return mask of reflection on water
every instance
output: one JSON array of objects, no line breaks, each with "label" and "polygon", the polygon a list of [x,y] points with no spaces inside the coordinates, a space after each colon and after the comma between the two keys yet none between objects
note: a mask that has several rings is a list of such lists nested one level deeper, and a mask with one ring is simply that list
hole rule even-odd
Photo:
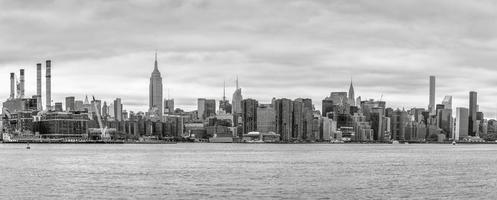
[{"label": "reflection on water", "polygon": [[0,144],[0,199],[202,199],[320,199],[361,199],[368,198],[381,199],[390,198],[427,199],[467,199],[476,198],[493,199],[497,198],[497,145],[367,145],[286,144],[204,144],[169,144],[163,145],[117,144],[112,145],[96,144],[31,144],[31,150],[27,150],[23,144]]}]

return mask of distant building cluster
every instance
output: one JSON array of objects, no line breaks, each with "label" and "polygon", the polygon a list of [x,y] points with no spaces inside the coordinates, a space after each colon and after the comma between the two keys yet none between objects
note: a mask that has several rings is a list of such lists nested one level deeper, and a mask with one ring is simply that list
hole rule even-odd
[{"label": "distant building cluster", "polygon": [[14,73],[10,73],[10,96],[3,103],[2,131],[9,134],[8,139],[25,137],[47,139],[96,140],[103,140],[104,132],[110,134],[110,139],[117,140],[178,140],[191,139],[200,141],[219,142],[379,142],[401,141],[412,142],[437,141],[480,141],[484,139],[492,139],[491,135],[497,135],[497,124],[495,120],[486,120],[479,110],[476,91],[469,92],[469,108],[457,107],[453,113],[452,96],[446,96],[440,103],[436,105],[436,76],[429,76],[429,102],[427,108],[395,109],[388,107],[385,101],[356,97],[352,80],[348,91],[333,91],[321,100],[321,110],[317,110],[310,98],[289,99],[285,98],[273,98],[271,102],[262,103],[253,98],[243,98],[237,77],[236,86],[231,102],[227,99],[225,84],[223,90],[223,97],[217,103],[215,99],[197,98],[197,110],[188,112],[175,107],[174,99],[164,99],[162,79],[156,53],[153,71],[150,78],[149,91],[149,111],[143,112],[125,111],[121,97],[109,102],[86,96],[83,101],[72,96],[66,97],[64,102],[52,102],[51,95],[52,63],[49,59],[45,63],[45,105],[42,104],[42,63],[36,64],[37,76],[37,94],[30,97],[25,96],[25,84],[24,69],[19,70],[19,79]]}]

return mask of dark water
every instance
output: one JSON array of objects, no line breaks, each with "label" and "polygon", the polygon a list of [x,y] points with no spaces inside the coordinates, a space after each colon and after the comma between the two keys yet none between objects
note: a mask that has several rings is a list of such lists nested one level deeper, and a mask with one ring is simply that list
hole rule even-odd
[{"label": "dark water", "polygon": [[0,199],[367,199],[497,199],[497,145],[356,145],[296,144],[283,145],[261,144],[203,144],[138,145],[134,144],[118,145],[31,144],[32,149],[28,150],[22,144],[0,144]]}]

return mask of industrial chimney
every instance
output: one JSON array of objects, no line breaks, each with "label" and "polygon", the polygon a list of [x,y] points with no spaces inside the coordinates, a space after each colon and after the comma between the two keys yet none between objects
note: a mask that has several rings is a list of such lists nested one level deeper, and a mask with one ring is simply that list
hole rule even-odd
[{"label": "industrial chimney", "polygon": [[20,98],[24,98],[25,92],[25,80],[24,69],[20,69],[20,95],[19,93]]},{"label": "industrial chimney", "polygon": [[11,85],[10,91],[11,89],[10,94],[10,99],[14,99],[15,97],[15,75],[14,73],[10,73],[10,87]]},{"label": "industrial chimney", "polygon": [[37,106],[38,110],[42,110],[42,65],[41,63],[37,63]]},{"label": "industrial chimney", "polygon": [[51,60],[47,60],[46,63],[46,109],[49,110],[51,109]]}]

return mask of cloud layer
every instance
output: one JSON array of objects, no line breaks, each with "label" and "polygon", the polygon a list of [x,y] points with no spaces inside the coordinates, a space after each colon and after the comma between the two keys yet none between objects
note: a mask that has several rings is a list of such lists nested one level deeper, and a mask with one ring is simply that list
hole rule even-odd
[{"label": "cloud layer", "polygon": [[147,110],[149,77],[153,67],[153,52],[159,49],[159,64],[167,89],[178,106],[190,110],[195,109],[197,97],[221,99],[223,80],[227,81],[229,98],[234,90],[234,77],[238,74],[244,97],[256,98],[261,102],[269,102],[272,97],[310,97],[319,109],[321,100],[332,91],[346,91],[352,76],[357,94],[365,98],[379,98],[382,94],[390,107],[426,107],[428,103],[428,75],[437,75],[437,101],[441,101],[444,95],[453,95],[455,106],[467,107],[469,90],[478,91],[480,108],[489,117],[494,117],[497,110],[496,95],[497,48],[497,1],[429,0],[383,0],[379,1],[357,0],[314,1],[282,0],[267,1],[257,0],[206,1],[202,0],[136,1],[85,1],[57,0],[38,2],[23,0],[0,0],[0,70],[4,87],[0,92],[0,96],[8,97],[9,72],[16,71],[22,67],[27,69],[27,94],[35,94],[35,64],[51,58],[53,65],[53,89],[55,101],[63,101],[63,97],[71,95],[82,99],[86,93],[106,100],[121,97],[128,110]]}]

